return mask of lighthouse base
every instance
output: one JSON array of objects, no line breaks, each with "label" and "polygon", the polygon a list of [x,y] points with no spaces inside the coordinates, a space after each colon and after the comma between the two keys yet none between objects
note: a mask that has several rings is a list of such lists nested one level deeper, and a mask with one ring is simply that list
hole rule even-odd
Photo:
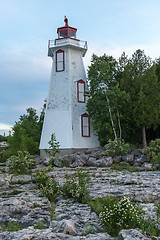
[{"label": "lighthouse base", "polygon": [[[88,148],[78,148],[80,149],[76,148],[78,149],[73,148],[71,149],[59,149],[59,154],[57,155],[61,156],[68,155],[78,152],[80,152],[88,150]],[[40,149],[40,156],[42,159],[46,157],[47,156],[49,155],[44,151],[46,150]]]}]

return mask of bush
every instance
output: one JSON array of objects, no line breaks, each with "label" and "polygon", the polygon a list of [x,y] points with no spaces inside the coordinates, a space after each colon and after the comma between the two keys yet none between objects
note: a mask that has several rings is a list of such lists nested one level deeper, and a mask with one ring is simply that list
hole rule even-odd
[{"label": "bush", "polygon": [[144,152],[147,156],[147,160],[150,162],[156,163],[160,164],[160,139],[154,139],[156,140],[152,140],[149,145],[144,151]]},{"label": "bush", "polygon": [[66,183],[63,185],[62,190],[65,195],[72,198],[76,201],[81,202],[87,202],[89,198],[89,193],[87,189],[87,188],[89,181],[89,177],[87,173],[83,172],[80,170],[78,170],[77,173],[76,173],[71,177],[67,175],[66,177],[67,179]]},{"label": "bush", "polygon": [[89,201],[89,204],[92,210],[99,216],[99,214],[105,210],[105,206],[108,206],[109,208],[113,208],[113,205],[117,203],[118,203],[119,199],[117,197],[110,195],[106,198],[104,197],[96,198],[93,200]]},{"label": "bush", "polygon": [[132,228],[139,227],[143,218],[142,217],[142,210],[135,204],[130,202],[130,200],[128,197],[124,197],[118,202],[113,203],[115,204],[110,205],[110,204],[105,206],[103,211],[100,213],[100,217],[101,225],[105,227],[106,231],[111,235],[113,236],[117,236],[120,230],[123,229],[127,229]]},{"label": "bush", "polygon": [[34,229],[46,229],[47,227],[42,223],[44,222],[38,221],[37,222],[34,226]]},{"label": "bush", "polygon": [[2,147],[4,148],[0,148],[0,162],[5,163],[3,162],[7,162],[6,161],[9,156],[9,154],[8,147]]},{"label": "bush", "polygon": [[0,232],[1,231],[7,231],[11,232],[18,231],[22,229],[22,226],[13,222],[9,221],[6,227],[5,225],[1,226]]},{"label": "bush", "polygon": [[16,155],[12,155],[8,160],[7,167],[8,167],[8,171],[9,173],[18,174],[24,174],[31,173],[32,169],[35,165],[36,162],[35,161],[33,157],[34,156],[32,156],[26,151],[22,152],[24,151],[18,151],[17,157]]},{"label": "bush", "polygon": [[37,186],[41,189],[42,194],[48,198],[50,202],[53,202],[57,200],[58,195],[60,192],[60,188],[59,183],[58,183],[51,178],[47,173],[52,170],[52,167],[47,167],[36,171],[35,177]]},{"label": "bush", "polygon": [[42,186],[45,187],[47,182],[50,177],[47,173],[53,169],[53,168],[49,166],[50,167],[44,167],[46,168],[39,169],[35,171],[35,175],[34,176],[36,181],[36,185],[39,187],[37,188],[41,188]]},{"label": "bush", "polygon": [[108,144],[105,145],[106,151],[104,153],[105,155],[113,157],[118,156],[125,155],[129,152],[130,148],[129,149],[129,144],[125,143],[123,139],[117,138],[119,139],[112,140],[114,141],[110,140],[109,139]]},{"label": "bush", "polygon": [[55,181],[50,177],[47,181],[46,184],[46,186],[43,186],[43,184],[41,190],[44,196],[47,197],[50,202],[54,202],[56,201],[58,196],[60,192],[60,188],[59,183]]}]

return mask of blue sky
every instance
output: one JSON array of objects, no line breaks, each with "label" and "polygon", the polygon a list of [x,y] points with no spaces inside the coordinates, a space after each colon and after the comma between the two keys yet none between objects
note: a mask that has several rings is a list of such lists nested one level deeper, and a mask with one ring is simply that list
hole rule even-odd
[{"label": "blue sky", "polygon": [[47,55],[47,48],[48,40],[57,38],[57,28],[64,25],[64,14],[69,20],[69,25],[78,29],[77,34],[78,39],[88,41],[88,51],[84,59],[86,71],[90,61],[91,55],[94,53],[98,55],[107,54],[119,58],[124,50],[130,56],[138,49],[144,50],[146,54],[154,59],[160,57],[160,1],[158,0],[83,0],[79,1],[71,0],[63,0],[59,1],[53,0],[0,0],[0,134],[6,131],[18,121],[19,117],[26,112],[26,108],[31,107],[35,108],[39,114],[44,101],[47,96],[52,61]]}]

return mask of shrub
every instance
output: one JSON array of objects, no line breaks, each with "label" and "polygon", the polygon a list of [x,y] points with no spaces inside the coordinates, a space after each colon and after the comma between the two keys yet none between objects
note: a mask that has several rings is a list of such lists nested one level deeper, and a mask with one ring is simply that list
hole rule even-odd
[{"label": "shrub", "polygon": [[38,221],[37,222],[34,226],[34,229],[43,229],[48,228],[42,223],[44,222]]},{"label": "shrub", "polygon": [[6,161],[9,156],[9,154],[8,147],[3,147],[5,148],[0,148],[0,162],[2,162],[2,163],[6,162]]},{"label": "shrub", "polygon": [[35,171],[35,175],[34,175],[36,182],[36,184],[38,187],[39,188],[43,187],[41,186],[45,187],[47,182],[50,177],[47,173],[52,170],[53,170],[53,168],[49,166],[50,167],[44,167],[46,168],[39,169]]},{"label": "shrub", "polygon": [[87,173],[83,172],[80,170],[79,170],[71,177],[67,175],[67,177],[66,175],[67,180],[65,184],[63,185],[62,190],[64,194],[68,197],[72,197],[75,201],[82,202],[87,202],[89,198],[89,193],[87,189],[87,188],[89,181],[89,177]]},{"label": "shrub", "polygon": [[23,151],[18,151],[17,157],[16,155],[12,155],[8,160],[7,167],[8,167],[8,171],[9,173],[20,174],[31,173],[33,166],[35,166],[35,161],[33,157],[34,156],[31,156],[27,151],[21,152]]},{"label": "shrub", "polygon": [[45,149],[45,151],[48,155],[49,153],[50,159],[50,163],[53,167],[54,165],[54,160],[57,156],[57,155],[59,152],[59,147],[60,147],[59,143],[56,139],[55,134],[53,134],[51,135],[51,139],[48,143],[49,145],[49,149]]},{"label": "shrub", "polygon": [[9,221],[6,227],[5,225],[1,226],[0,232],[1,231],[7,231],[11,232],[18,231],[22,229],[22,226],[13,222]]},{"label": "shrub", "polygon": [[114,141],[110,140],[109,139],[108,144],[105,145],[106,151],[104,153],[105,155],[115,157],[115,156],[126,155],[129,151],[129,144],[125,143],[123,139],[117,138],[119,139],[112,140]]},{"label": "shrub", "polygon": [[58,196],[60,192],[60,188],[59,183],[55,181],[50,177],[47,181],[46,184],[46,186],[43,186],[43,184],[41,190],[43,194],[43,195],[47,197],[48,198],[50,202],[54,202],[56,201]]},{"label": "shrub", "polygon": [[144,151],[144,152],[147,156],[147,160],[150,162],[156,163],[160,164],[160,139],[154,139],[156,140],[152,140],[149,145]]},{"label": "shrub", "polygon": [[108,206],[108,208],[113,208],[113,205],[117,203],[118,203],[119,199],[117,197],[110,195],[106,198],[104,197],[96,198],[93,200],[89,201],[89,204],[92,210],[98,215],[105,210],[105,206]]},{"label": "shrub", "polygon": [[160,222],[160,200],[154,203],[156,211],[156,216],[158,225]]},{"label": "shrub", "polygon": [[143,218],[142,217],[142,210],[135,204],[130,202],[130,200],[128,197],[124,197],[118,202],[113,203],[115,204],[110,205],[110,204],[105,206],[103,211],[100,213],[100,217],[101,225],[105,227],[106,231],[111,235],[113,236],[117,236],[120,230],[123,229],[127,229],[132,228],[139,227]]},{"label": "shrub", "polygon": [[51,178],[47,173],[52,170],[52,167],[48,167],[38,170],[36,170],[35,178],[37,186],[41,189],[42,194],[48,198],[50,202],[56,201],[57,198],[59,193],[60,193],[60,188],[59,183],[58,183]]}]

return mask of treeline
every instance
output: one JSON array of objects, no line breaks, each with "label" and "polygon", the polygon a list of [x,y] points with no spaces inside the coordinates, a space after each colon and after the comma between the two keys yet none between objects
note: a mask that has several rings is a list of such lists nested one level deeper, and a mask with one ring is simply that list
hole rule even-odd
[{"label": "treeline", "polygon": [[87,105],[87,109],[92,120],[93,126],[98,135],[99,140],[102,146],[107,143],[109,139],[123,138],[127,142],[134,144],[143,144],[143,147],[146,147],[148,141],[160,136],[159,129],[160,131],[160,58],[153,61],[150,57],[146,56],[143,50],[138,50],[129,58],[124,52],[118,60],[117,60],[111,56],[104,55],[99,57],[97,55],[93,54],[88,72],[88,82],[89,88],[88,95],[89,99]]},{"label": "treeline", "polygon": [[39,154],[39,145],[44,117],[44,107],[42,110],[40,114],[40,116],[38,116],[36,110],[32,108],[28,108],[27,110],[26,108],[26,114],[21,115],[19,119],[19,121],[15,122],[15,124],[13,128],[12,127],[13,132],[12,136],[3,137],[3,140],[6,140],[8,144],[9,142],[9,146],[7,149],[7,154],[8,156],[13,155],[18,153],[18,151],[27,151],[31,154]]}]

